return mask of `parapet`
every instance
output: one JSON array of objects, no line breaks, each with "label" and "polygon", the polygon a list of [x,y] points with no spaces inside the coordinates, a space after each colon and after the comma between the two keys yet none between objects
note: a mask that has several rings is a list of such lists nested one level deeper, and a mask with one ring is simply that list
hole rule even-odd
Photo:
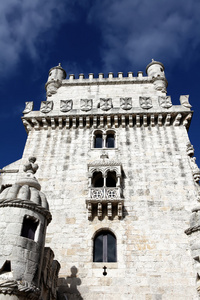
[{"label": "parapet", "polygon": [[68,78],[66,79],[67,74],[60,64],[58,66],[51,68],[49,72],[49,76],[47,82],[45,86],[47,94],[47,97],[51,97],[52,95],[56,93],[58,88],[64,85],[74,85],[72,84],[81,85],[107,84],[140,83],[147,83],[149,82],[154,84],[156,90],[166,93],[167,81],[165,77],[164,68],[163,64],[159,62],[153,60],[146,68],[147,76],[144,76],[142,71],[138,71],[137,76],[134,76],[133,72],[129,72],[124,76],[123,72],[118,72],[116,77],[113,72],[109,72],[107,76],[103,73],[99,73],[97,78],[95,78],[93,73],[89,73],[86,77],[82,72],[76,79],[74,74],[69,74]]}]

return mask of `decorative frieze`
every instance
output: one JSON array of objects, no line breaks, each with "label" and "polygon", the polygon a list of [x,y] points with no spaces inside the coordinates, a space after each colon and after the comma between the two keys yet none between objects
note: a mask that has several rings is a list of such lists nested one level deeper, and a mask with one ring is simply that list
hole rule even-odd
[{"label": "decorative frieze", "polygon": [[164,108],[168,109],[168,108],[172,107],[171,96],[159,96],[158,101],[159,101],[159,105]]},{"label": "decorative frieze", "polygon": [[111,98],[100,98],[100,108],[105,111],[107,111],[111,109],[113,107],[112,100]]},{"label": "decorative frieze", "polygon": [[58,126],[61,130],[64,126],[66,129],[73,128],[99,128],[105,128],[103,127],[112,128],[116,128],[120,127],[124,128],[127,127],[131,128],[135,126],[138,127],[145,126],[143,127],[152,126],[150,127],[159,126],[169,126],[173,124],[173,126],[178,126],[182,125],[188,128],[192,117],[192,112],[187,113],[160,113],[144,114],[140,113],[134,114],[127,114],[99,115],[95,115],[63,116],[41,117],[33,118],[26,116],[22,118],[24,126],[28,132],[33,128],[37,130],[45,129],[46,131],[50,126],[54,129]]},{"label": "decorative frieze", "polygon": [[132,98],[128,97],[124,97],[126,98],[120,98],[120,105],[122,109],[126,110],[130,110],[132,107]]},{"label": "decorative frieze", "polygon": [[40,110],[42,113],[46,113],[50,112],[53,108],[53,101],[42,101],[41,104]]},{"label": "decorative frieze", "polygon": [[153,107],[151,98],[149,97],[139,97],[139,101],[141,108],[145,109],[149,109]]},{"label": "decorative frieze", "polygon": [[71,110],[73,106],[73,101],[71,100],[60,100],[60,111],[65,112],[67,112]]},{"label": "decorative frieze", "polygon": [[92,109],[93,104],[93,100],[91,99],[81,99],[80,102],[80,106],[82,111],[88,111]]}]

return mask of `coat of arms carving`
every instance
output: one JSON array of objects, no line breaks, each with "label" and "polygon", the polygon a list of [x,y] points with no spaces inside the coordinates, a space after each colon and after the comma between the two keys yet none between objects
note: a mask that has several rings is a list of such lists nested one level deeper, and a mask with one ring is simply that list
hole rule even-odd
[{"label": "coat of arms carving", "polygon": [[159,100],[159,105],[164,108],[170,108],[172,106],[171,97],[172,96],[159,96],[158,102]]},{"label": "coat of arms carving", "polygon": [[67,112],[71,110],[73,105],[73,101],[71,100],[60,100],[60,110],[63,112]]},{"label": "coat of arms carving", "polygon": [[53,108],[53,101],[42,101],[41,104],[40,110],[42,113],[46,113],[50,112]]},{"label": "coat of arms carving", "polygon": [[139,97],[140,106],[144,109],[149,109],[153,107],[151,98],[149,97]]},{"label": "coat of arms carving", "polygon": [[124,98],[120,98],[120,105],[122,109],[127,110],[131,109],[132,107],[132,98],[128,97]]},{"label": "coat of arms carving", "polygon": [[81,110],[86,111],[88,111],[92,109],[92,105],[93,105],[92,99],[81,99],[80,102]]},{"label": "coat of arms carving", "polygon": [[113,107],[112,103],[112,99],[110,98],[100,98],[100,108],[105,111],[109,110]]},{"label": "coat of arms carving", "polygon": [[33,101],[29,101],[31,102],[25,102],[25,108],[23,112],[23,114],[26,114],[32,111],[33,109]]}]

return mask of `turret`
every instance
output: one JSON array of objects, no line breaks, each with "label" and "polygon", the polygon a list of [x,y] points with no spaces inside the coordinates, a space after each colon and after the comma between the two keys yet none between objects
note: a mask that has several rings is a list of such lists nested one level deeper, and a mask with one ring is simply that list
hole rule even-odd
[{"label": "turret", "polygon": [[[31,297],[34,299],[39,299],[40,291],[41,273],[43,261],[46,228],[51,220],[51,215],[49,211],[48,203],[45,196],[40,190],[40,185],[34,175],[37,170],[38,166],[35,162],[35,157],[30,157],[28,163],[24,165],[24,169],[25,175],[13,185],[4,189],[0,195],[0,300],[5,299],[18,299],[22,300]],[[5,294],[10,294],[9,298],[5,298]]]},{"label": "turret", "polygon": [[155,89],[164,93],[166,93],[166,90],[168,83],[165,77],[164,69],[164,65],[161,62],[155,61],[152,58],[152,62],[148,64],[146,68],[146,72],[149,77],[152,77],[153,82],[155,86]]},{"label": "turret", "polygon": [[61,86],[62,80],[66,78],[66,73],[64,69],[62,68],[60,62],[59,65],[54,67],[49,70],[49,74],[47,82],[45,86],[47,94],[47,97],[49,97],[56,93],[58,88]]}]

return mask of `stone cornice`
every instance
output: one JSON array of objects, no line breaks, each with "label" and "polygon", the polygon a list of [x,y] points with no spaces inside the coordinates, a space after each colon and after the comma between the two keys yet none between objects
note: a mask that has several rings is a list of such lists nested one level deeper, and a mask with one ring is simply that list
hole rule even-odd
[{"label": "stone cornice", "polygon": [[47,219],[47,223],[49,224],[52,218],[51,214],[48,210],[43,207],[38,205],[35,203],[31,201],[27,200],[16,199],[16,200],[11,199],[7,199],[5,200],[1,200],[0,204],[0,208],[3,207],[18,207],[32,210],[37,212],[43,215]]},{"label": "stone cornice", "polygon": [[56,127],[69,129],[70,128],[103,128],[106,126],[107,128],[130,127],[139,127],[143,126],[145,127],[152,126],[150,127],[159,126],[176,126],[183,125],[188,129],[190,124],[193,112],[188,109],[184,109],[180,110],[180,106],[173,106],[173,110],[168,110],[162,111],[158,110],[150,111],[139,110],[125,112],[123,111],[119,112],[119,109],[113,109],[105,113],[100,112],[96,109],[89,112],[83,112],[78,110],[74,110],[70,111],[70,114],[58,113],[51,114],[45,115],[40,112],[32,112],[28,115],[22,117],[22,121],[28,133],[31,129],[39,130],[43,129],[46,130],[50,127],[54,130]]}]

